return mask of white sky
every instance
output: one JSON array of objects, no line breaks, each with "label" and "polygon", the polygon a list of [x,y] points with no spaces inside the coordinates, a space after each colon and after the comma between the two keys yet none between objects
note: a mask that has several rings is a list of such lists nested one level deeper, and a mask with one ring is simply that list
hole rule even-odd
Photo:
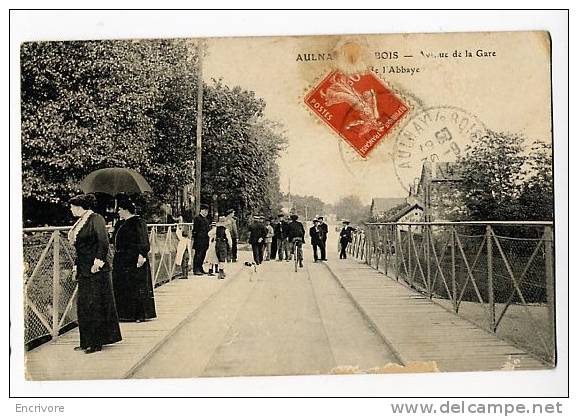
[{"label": "white sky", "polygon": [[[367,205],[375,197],[401,197],[407,194],[396,176],[392,159],[395,134],[388,134],[364,162],[341,139],[306,108],[302,101],[309,90],[332,69],[333,62],[296,62],[297,53],[330,52],[341,42],[353,39],[367,50],[366,65],[403,64],[421,68],[420,74],[386,74],[380,76],[393,88],[406,93],[409,100],[421,101],[425,107],[444,105],[456,106],[476,115],[488,128],[526,133],[530,138],[550,140],[549,95],[549,61],[542,37],[507,33],[502,34],[382,35],[343,38],[339,36],[301,37],[209,38],[207,45],[208,54],[204,63],[204,79],[222,78],[226,84],[252,90],[267,102],[266,117],[281,122],[286,128],[290,145],[280,159],[281,190],[287,192],[290,177],[292,193],[317,196],[327,203],[333,203],[341,197],[352,194],[358,195]],[[474,50],[481,48],[497,51],[497,57],[491,59],[449,60],[433,60],[418,57],[421,50],[436,52],[467,49]],[[372,52],[398,50],[400,55],[411,54],[414,58],[392,61],[376,60]],[[420,172],[417,162],[411,174],[407,173],[406,184]]]}]

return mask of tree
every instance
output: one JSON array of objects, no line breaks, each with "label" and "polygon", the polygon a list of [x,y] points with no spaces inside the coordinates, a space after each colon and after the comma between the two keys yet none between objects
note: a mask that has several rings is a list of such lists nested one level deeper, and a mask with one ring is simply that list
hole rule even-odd
[{"label": "tree", "polygon": [[542,142],[534,142],[527,160],[524,173],[525,179],[522,185],[519,203],[523,220],[546,221],[553,220],[554,203],[552,145]]},{"label": "tree", "polygon": [[[148,205],[155,206],[161,201],[173,202],[178,189],[193,181],[192,168],[195,155],[197,72],[198,55],[195,45],[188,40],[163,40],[63,42],[25,43],[21,49],[22,75],[22,157],[24,218],[32,224],[58,224],[68,220],[62,203],[77,192],[77,185],[90,171],[109,166],[134,168],[146,177],[153,189],[153,197],[146,199]],[[277,211],[280,197],[277,159],[286,142],[282,127],[263,118],[265,102],[250,91],[224,85],[220,80],[204,86],[203,116],[202,199],[209,203],[217,195],[220,212],[229,207],[242,211],[268,213]]]},{"label": "tree", "polygon": [[164,198],[187,173],[187,168],[183,161],[191,158],[190,146],[181,146],[191,137],[186,132],[189,113],[193,105],[186,106],[181,103],[190,103],[194,92],[195,54],[184,40],[145,40],[136,41],[41,42],[23,44],[21,50],[22,74],[22,160],[25,218],[40,212],[39,206],[49,207],[60,204],[77,191],[77,184],[89,172],[106,166],[129,167],[139,170],[150,182],[157,196]]},{"label": "tree", "polygon": [[245,90],[238,87],[231,88],[225,85],[219,80],[215,80],[213,84],[206,89],[206,99],[204,109],[202,177],[202,200],[210,202],[214,195],[218,197],[218,208],[221,212],[228,208],[235,208],[241,215],[255,213],[270,215],[278,211],[280,199],[277,159],[287,142],[280,125],[271,122],[263,117],[265,102],[255,96],[254,92]]},{"label": "tree", "polygon": [[355,195],[350,195],[339,199],[334,205],[334,209],[338,219],[347,219],[354,223],[360,223],[368,219],[370,212],[370,208],[368,205],[364,205],[359,197]]},{"label": "tree", "polygon": [[[320,199],[316,197],[312,196],[291,195],[291,199],[293,204],[293,212],[298,215],[304,220],[311,220],[314,216],[319,215],[324,215],[326,212],[326,204]],[[286,200],[290,197],[288,195],[284,195],[282,199]]]},{"label": "tree", "polygon": [[486,135],[479,138],[469,153],[458,160],[458,168],[462,178],[460,194],[472,220],[520,220],[519,198],[522,192],[524,156],[522,155],[524,139],[521,135],[488,131]]}]

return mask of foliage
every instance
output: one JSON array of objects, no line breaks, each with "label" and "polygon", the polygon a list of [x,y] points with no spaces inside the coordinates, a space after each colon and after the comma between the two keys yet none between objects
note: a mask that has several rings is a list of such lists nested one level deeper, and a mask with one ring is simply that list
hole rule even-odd
[{"label": "foliage", "polygon": [[521,185],[523,181],[523,166],[525,158],[522,153],[524,138],[516,134],[488,131],[487,135],[480,137],[469,153],[458,161],[462,179],[462,198],[468,210],[470,219],[475,220],[520,220],[519,213],[518,199],[521,193]]},{"label": "foliage", "polygon": [[[77,185],[90,171],[109,166],[134,168],[146,177],[155,194],[145,200],[154,208],[162,202],[174,202],[177,191],[193,181],[197,107],[197,55],[195,46],[185,40],[140,40],[136,41],[104,41],[24,43],[21,48],[22,78],[22,162],[24,219],[31,224],[65,222],[63,204],[72,195],[78,192]],[[202,199],[209,204],[217,194],[220,211],[231,206],[242,211],[276,211],[279,197],[277,158],[286,141],[281,128],[262,117],[265,103],[251,92],[237,87],[231,88],[217,81],[204,87],[203,116]]]},{"label": "foliage", "polygon": [[[541,142],[534,142],[529,151],[525,146],[526,140],[523,136],[507,133],[500,133],[489,131],[487,136],[480,138],[470,152],[459,160],[459,167],[462,177],[461,188],[457,194],[467,209],[469,219],[485,221],[489,220],[516,221],[545,221],[553,219],[553,202],[552,145]],[[537,237],[541,236],[541,229],[533,227],[515,228],[505,226],[493,228],[496,233],[505,236],[513,235],[518,236]]]},{"label": "foliage", "polygon": [[[293,206],[292,212],[298,215],[301,219],[306,220],[310,220],[314,218],[314,216],[322,216],[327,213],[327,208],[325,203],[317,197],[311,196],[291,195],[291,199]],[[284,195],[282,200],[289,200],[289,195]]]},{"label": "foliage", "polygon": [[525,169],[525,180],[521,188],[521,192],[519,200],[519,205],[525,220],[553,220],[554,201],[552,146],[553,145],[541,142],[534,142],[529,155]]},{"label": "foliage", "polygon": [[263,118],[265,103],[262,99],[256,98],[253,92],[244,90],[238,87],[231,88],[222,84],[221,80],[214,80],[213,85],[206,89],[204,124],[204,132],[202,170],[202,200],[210,202],[217,196],[217,208],[222,213],[228,208],[234,208],[243,218],[252,213],[270,215],[279,209],[280,196],[279,189],[279,174],[276,160],[286,144],[286,139],[280,126]]},{"label": "foliage", "polygon": [[339,199],[334,205],[334,210],[338,219],[348,219],[354,224],[358,224],[368,219],[370,215],[370,206],[364,205],[359,197],[354,195],[350,195]]}]

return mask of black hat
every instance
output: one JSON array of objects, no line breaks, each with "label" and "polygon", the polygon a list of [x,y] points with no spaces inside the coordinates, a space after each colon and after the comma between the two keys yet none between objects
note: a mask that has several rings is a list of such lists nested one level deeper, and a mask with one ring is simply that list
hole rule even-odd
[{"label": "black hat", "polygon": [[209,206],[206,204],[201,204],[200,206],[200,210],[209,210]]},{"label": "black hat", "polygon": [[313,219],[314,224],[315,223],[319,223],[319,220],[317,219]]},{"label": "black hat", "polygon": [[350,224],[350,221],[346,219],[343,219],[342,222],[344,224]]},{"label": "black hat", "polygon": [[296,220],[300,217],[299,216],[295,214],[291,214],[290,217],[290,219],[295,221]]},{"label": "black hat", "polygon": [[136,211],[136,207],[135,205],[129,197],[125,195],[124,195],[117,197],[117,207],[120,209],[124,209],[128,211],[133,215]]},{"label": "black hat", "polygon": [[91,194],[82,194],[71,198],[68,202],[69,204],[74,206],[81,207],[86,210],[93,209],[96,205],[97,200],[94,194],[90,193]]},{"label": "black hat", "polygon": [[281,213],[276,216],[279,218],[281,218],[286,216],[282,213]]},{"label": "black hat", "polygon": [[322,220],[325,218],[323,216],[319,216],[318,215],[317,220]]}]

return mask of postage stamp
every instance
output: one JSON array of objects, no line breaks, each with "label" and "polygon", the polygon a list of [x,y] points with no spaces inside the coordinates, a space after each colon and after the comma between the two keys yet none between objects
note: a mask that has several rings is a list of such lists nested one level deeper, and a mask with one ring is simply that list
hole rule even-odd
[{"label": "postage stamp", "polygon": [[486,129],[485,125],[474,115],[461,108],[450,106],[436,106],[427,108],[415,113],[401,128],[396,138],[393,155],[394,164],[396,175],[401,185],[407,190],[412,183],[419,177],[421,168],[424,162],[452,162],[457,160],[459,156],[467,152],[472,146],[475,140],[485,133]]},{"label": "postage stamp", "polygon": [[336,69],[330,73],[305,98],[306,105],[350,145],[362,158],[366,158],[371,151],[403,117],[409,111],[409,107],[391,91],[374,75],[370,73],[362,74],[346,75]]}]

